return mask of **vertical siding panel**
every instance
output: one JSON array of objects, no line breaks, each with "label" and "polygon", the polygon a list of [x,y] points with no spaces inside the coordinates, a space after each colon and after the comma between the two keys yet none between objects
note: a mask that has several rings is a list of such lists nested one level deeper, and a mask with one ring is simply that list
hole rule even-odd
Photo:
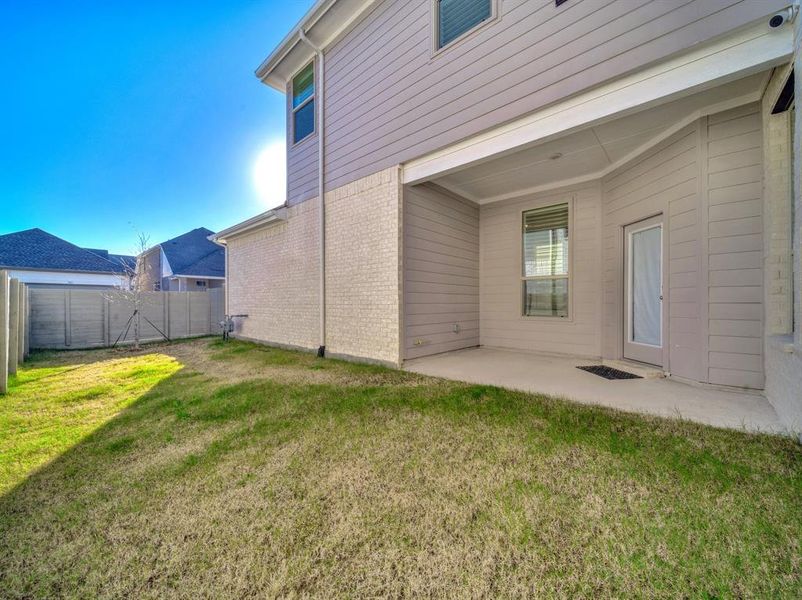
[{"label": "vertical siding panel", "polygon": [[[522,350],[597,357],[601,354],[601,256],[599,250],[602,243],[600,212],[601,196],[598,181],[593,183],[541,193],[517,199],[482,206],[480,223],[481,239],[480,280],[481,344]],[[521,260],[521,211],[565,201],[572,202],[571,230],[569,236],[571,247],[571,318],[526,318],[521,316]]]},{"label": "vertical siding panel", "polygon": [[[432,57],[429,0],[381,1],[327,51],[327,182],[331,189],[529,113],[555,101],[667,57],[756,20],[784,6],[787,0],[677,0],[583,0],[555,6],[553,0],[500,3],[500,18],[489,23],[438,55]],[[291,183],[292,196],[311,192],[299,182],[307,176],[298,176],[299,181]]]},{"label": "vertical siding panel", "polygon": [[706,124],[709,154],[707,161],[708,186],[711,202],[706,212],[709,285],[707,289],[709,350],[707,358],[708,380],[712,383],[762,389],[764,383],[763,360],[763,280],[750,277],[754,270],[762,267],[763,258],[762,213],[762,123],[758,105],[751,104],[711,116]]},{"label": "vertical siding panel", "polygon": [[604,356],[612,358],[621,357],[623,349],[623,254],[624,250],[623,227],[630,224],[660,213],[664,214],[664,231],[669,253],[664,259],[664,267],[668,272],[668,287],[663,306],[664,319],[668,319],[668,335],[663,344],[668,347],[668,363],[663,366],[676,375],[696,380],[705,380],[706,373],[700,362],[704,354],[703,341],[699,333],[702,313],[700,271],[701,238],[698,224],[700,211],[699,123],[683,129],[633,161],[603,179],[603,214],[605,238],[609,240],[604,249],[605,279],[605,303]]},{"label": "vertical siding panel", "polygon": [[[289,205],[294,205],[317,196],[318,178],[318,137],[317,108],[315,118],[315,132],[297,144],[293,144],[292,113],[292,80],[287,83],[285,101],[287,118],[286,137],[287,159],[287,201]],[[315,65],[315,86],[319,84],[317,63]]]},{"label": "vertical siding panel", "polygon": [[479,345],[479,207],[433,186],[411,186],[404,189],[404,338],[404,358],[409,359]]}]

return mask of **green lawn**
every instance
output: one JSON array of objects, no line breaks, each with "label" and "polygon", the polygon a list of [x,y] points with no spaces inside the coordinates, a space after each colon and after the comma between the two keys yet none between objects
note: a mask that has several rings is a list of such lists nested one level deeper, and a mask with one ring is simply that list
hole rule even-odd
[{"label": "green lawn", "polygon": [[679,421],[633,416],[490,387],[455,384],[376,367],[355,365],[242,343],[201,340],[149,348],[141,352],[103,351],[36,354],[12,381],[10,394],[0,398],[0,597],[168,597],[583,596],[802,597],[802,449],[789,439],[715,429]]}]

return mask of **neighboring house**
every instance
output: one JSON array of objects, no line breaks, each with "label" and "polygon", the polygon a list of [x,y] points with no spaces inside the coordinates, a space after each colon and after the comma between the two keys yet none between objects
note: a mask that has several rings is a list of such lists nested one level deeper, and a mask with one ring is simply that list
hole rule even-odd
[{"label": "neighboring house", "polygon": [[480,345],[511,349],[645,362],[687,381],[763,390],[787,424],[802,431],[802,308],[800,304],[800,151],[800,127],[794,108],[801,19],[788,0],[617,0],[319,0],[256,71],[261,81],[287,95],[287,197],[285,205],[216,234],[228,249],[228,313],[241,314],[236,334],[244,338],[398,365],[408,359]]},{"label": "neighboring house", "polygon": [[130,266],[135,263],[135,257],[131,256],[109,254],[107,250],[88,249],[82,248],[37,228],[0,236],[0,269],[8,269],[10,277],[16,278],[32,287],[79,287],[83,289],[100,288],[127,287],[129,283]]},{"label": "neighboring house", "polygon": [[148,290],[175,291],[205,291],[209,289],[225,287],[225,251],[222,247],[208,238],[215,233],[205,228],[198,228],[161,243],[144,252],[139,258],[138,269],[145,269],[141,276],[143,286]]}]

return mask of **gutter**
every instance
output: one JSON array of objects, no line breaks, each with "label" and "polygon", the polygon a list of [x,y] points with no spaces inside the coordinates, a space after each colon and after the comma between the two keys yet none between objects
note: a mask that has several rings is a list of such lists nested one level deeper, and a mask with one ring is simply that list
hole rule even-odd
[{"label": "gutter", "polygon": [[207,239],[221,246],[225,246],[227,242],[227,238],[242,234],[254,229],[277,222],[286,220],[287,207],[283,205],[276,208],[266,211],[214,234],[207,236]]},{"label": "gutter", "polygon": [[325,357],[326,333],[326,298],[325,273],[325,192],[324,137],[325,133],[324,114],[325,90],[325,61],[323,49],[310,42],[303,29],[299,27],[298,34],[300,39],[311,47],[317,56],[319,86],[315,88],[317,114],[318,134],[318,178],[320,245],[320,268],[319,277],[320,299],[320,323],[318,357]]},{"label": "gutter", "polygon": [[[328,11],[337,0],[318,0],[306,13],[292,30],[285,37],[272,53],[259,65],[255,71],[256,76],[262,81],[269,84],[266,79],[275,66],[281,62],[292,50],[299,42],[306,41],[305,32],[310,30]],[[285,90],[275,87],[284,93]]]}]

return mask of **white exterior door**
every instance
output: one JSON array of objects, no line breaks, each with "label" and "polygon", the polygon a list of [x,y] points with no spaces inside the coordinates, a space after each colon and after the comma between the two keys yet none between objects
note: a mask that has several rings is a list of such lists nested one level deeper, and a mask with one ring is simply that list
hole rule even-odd
[{"label": "white exterior door", "polygon": [[656,216],[625,227],[625,273],[624,306],[625,310],[624,329],[624,357],[630,359],[663,367],[663,216]]}]

